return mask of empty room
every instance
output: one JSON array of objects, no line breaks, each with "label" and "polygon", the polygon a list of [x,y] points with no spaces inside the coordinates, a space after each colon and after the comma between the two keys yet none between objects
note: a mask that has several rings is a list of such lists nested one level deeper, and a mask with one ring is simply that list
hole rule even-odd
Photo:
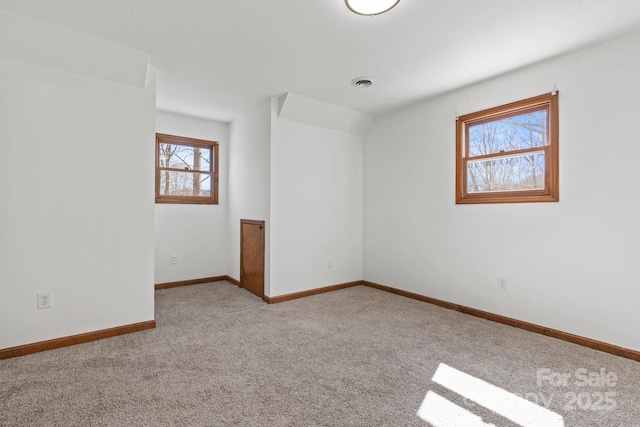
[{"label": "empty room", "polygon": [[640,426],[640,200],[640,138],[636,125],[640,112],[640,5],[637,0],[491,1],[389,0],[0,0],[0,179],[0,426],[9,426],[495,426]]}]

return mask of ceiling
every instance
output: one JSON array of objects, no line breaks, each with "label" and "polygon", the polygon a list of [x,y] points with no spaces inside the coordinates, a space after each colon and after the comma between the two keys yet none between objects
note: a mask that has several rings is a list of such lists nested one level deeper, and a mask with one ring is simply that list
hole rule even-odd
[{"label": "ceiling", "polygon": [[[290,92],[370,114],[376,115],[585,46],[640,29],[640,0],[456,0],[403,0],[388,13],[372,17],[351,14],[342,0],[0,0],[0,9],[114,41],[150,53],[150,61],[157,69],[157,107],[162,110],[231,122],[242,111],[266,98]],[[357,76],[367,76],[375,80],[375,86],[366,89],[353,87],[350,82]]]}]

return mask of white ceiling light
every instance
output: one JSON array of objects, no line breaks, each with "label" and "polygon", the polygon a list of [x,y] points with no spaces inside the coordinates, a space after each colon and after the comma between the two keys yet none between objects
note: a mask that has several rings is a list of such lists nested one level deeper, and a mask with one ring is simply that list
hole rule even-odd
[{"label": "white ceiling light", "polygon": [[380,14],[385,12],[391,9],[398,4],[400,0],[345,0],[347,7],[352,11],[357,14],[371,16]]}]

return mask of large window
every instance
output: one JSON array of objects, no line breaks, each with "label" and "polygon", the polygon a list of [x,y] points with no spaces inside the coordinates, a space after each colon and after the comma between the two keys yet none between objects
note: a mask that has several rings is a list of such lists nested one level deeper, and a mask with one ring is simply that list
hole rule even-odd
[{"label": "large window", "polygon": [[208,141],[162,134],[156,134],[156,203],[180,203],[203,204],[218,204],[218,142]]},{"label": "large window", "polygon": [[559,200],[558,176],[558,96],[556,92],[469,114],[459,117],[456,124],[457,161],[456,168],[456,203],[555,202]]}]

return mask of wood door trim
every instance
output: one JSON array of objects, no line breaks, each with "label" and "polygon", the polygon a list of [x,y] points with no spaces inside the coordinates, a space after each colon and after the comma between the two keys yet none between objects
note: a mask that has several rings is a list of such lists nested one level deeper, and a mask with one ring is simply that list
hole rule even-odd
[{"label": "wood door trim", "polygon": [[245,219],[241,219],[241,225],[244,224],[260,225],[264,226],[265,225],[265,221],[263,220],[255,220]]},{"label": "wood door trim", "polygon": [[[265,245],[265,241],[266,225],[264,220],[240,219],[240,276],[239,287],[245,288],[244,284],[245,284],[243,263],[244,257],[243,240],[243,225],[259,225],[263,228],[262,239],[262,245],[263,249],[262,254],[262,258],[263,272],[265,272],[265,252],[266,248]],[[264,276],[263,279],[262,291],[258,296],[264,299],[265,295],[264,288]]]}]

